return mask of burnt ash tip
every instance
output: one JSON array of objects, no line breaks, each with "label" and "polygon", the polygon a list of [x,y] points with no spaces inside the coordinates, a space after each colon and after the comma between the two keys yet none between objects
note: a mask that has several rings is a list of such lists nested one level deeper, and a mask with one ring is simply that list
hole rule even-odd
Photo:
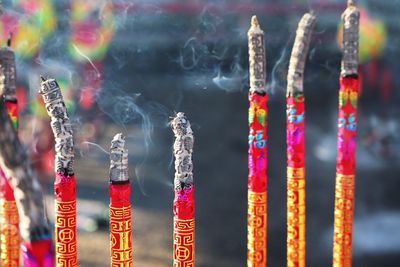
[{"label": "burnt ash tip", "polygon": [[10,47],[11,47],[13,34],[11,31],[8,36],[7,42],[7,46]]},{"label": "burnt ash tip", "polygon": [[256,15],[253,15],[251,19],[251,27],[259,27],[259,23]]},{"label": "burnt ash tip", "polygon": [[123,183],[129,181],[128,168],[128,151],[125,147],[125,136],[121,133],[116,134],[111,142],[110,153],[110,183]]},{"label": "burnt ash tip", "polygon": [[185,135],[183,134],[191,133],[192,132],[191,128],[190,123],[187,118],[183,112],[178,112],[171,122],[171,125],[175,136]]}]

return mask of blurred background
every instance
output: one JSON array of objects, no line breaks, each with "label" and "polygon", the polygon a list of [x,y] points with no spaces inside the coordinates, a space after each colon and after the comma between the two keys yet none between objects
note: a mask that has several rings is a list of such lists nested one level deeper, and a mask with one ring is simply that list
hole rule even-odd
[{"label": "blurred background", "polygon": [[[196,190],[196,260],[198,266],[246,266],[247,186],[247,113],[248,69],[247,32],[251,16],[255,14],[265,32],[270,99],[269,106],[269,170],[268,261],[270,266],[284,266],[286,261],[286,211],[285,96],[287,69],[297,24],[303,14],[312,9],[317,13],[318,19],[307,62],[305,75],[307,176],[307,261],[310,266],[330,266],[332,261],[333,217],[339,68],[341,57],[338,41],[341,14],[346,6],[346,0],[243,0],[239,1],[161,0],[69,0],[5,0],[1,2],[0,32],[2,45],[6,45],[8,33],[13,32],[12,44],[17,60],[18,98],[20,105],[20,134],[29,149],[34,165],[42,180],[46,196],[49,219],[53,220],[53,139],[48,118],[39,94],[39,75],[56,78],[61,85],[75,132],[80,266],[109,266],[108,215],[108,188],[109,146],[113,135],[122,131],[127,137],[132,185],[134,261],[136,266],[170,266],[172,262],[173,135],[168,123],[177,111],[186,112],[195,134],[194,169]],[[399,87],[400,29],[398,21],[400,1],[361,0],[355,1],[361,10],[360,39],[360,67],[362,90],[359,107],[355,217],[353,245],[354,267],[383,266],[396,266],[400,259],[400,201],[399,188],[400,160]]]}]

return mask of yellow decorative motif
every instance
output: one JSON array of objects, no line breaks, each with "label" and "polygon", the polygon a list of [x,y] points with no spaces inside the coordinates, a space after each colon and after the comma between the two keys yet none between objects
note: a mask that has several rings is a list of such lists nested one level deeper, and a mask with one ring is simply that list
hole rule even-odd
[{"label": "yellow decorative motif", "polygon": [[131,211],[131,207],[129,206],[121,208],[118,208],[110,206],[110,242],[111,264],[112,267],[132,267],[133,262],[132,253],[132,232]]},{"label": "yellow decorative motif", "polygon": [[77,259],[76,230],[76,201],[66,202],[56,202],[56,210],[55,233],[55,239],[56,261],[56,267],[77,267]]},{"label": "yellow decorative motif", "polygon": [[305,175],[304,168],[294,168],[288,167],[287,170],[287,238],[287,267],[305,267],[305,251],[306,243],[305,239],[306,221],[305,189]]},{"label": "yellow decorative motif", "polygon": [[20,241],[18,227],[19,219],[17,207],[15,201],[8,201],[2,198],[0,200],[0,235],[1,257],[1,266],[6,267],[19,267],[19,249]]},{"label": "yellow decorative motif", "polygon": [[267,193],[265,192],[260,193],[249,191],[248,194],[248,248],[247,267],[265,267],[266,265],[267,234]]},{"label": "yellow decorative motif", "polygon": [[195,223],[194,219],[188,220],[182,220],[174,218],[174,232],[173,236],[174,240],[174,253],[173,257],[174,259],[173,263],[173,267],[195,267]]},{"label": "yellow decorative motif", "polygon": [[333,267],[351,267],[352,263],[352,241],[353,209],[354,197],[355,175],[347,175],[337,174],[336,180],[335,197],[334,229],[334,237],[333,260]]}]

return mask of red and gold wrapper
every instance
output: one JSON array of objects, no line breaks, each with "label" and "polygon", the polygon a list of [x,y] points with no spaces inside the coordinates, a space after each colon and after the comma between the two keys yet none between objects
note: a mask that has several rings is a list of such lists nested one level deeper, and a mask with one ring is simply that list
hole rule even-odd
[{"label": "red and gold wrapper", "polygon": [[195,267],[195,225],[194,212],[195,208],[194,199],[194,186],[190,184],[190,187],[186,187],[175,191],[175,196],[173,205],[174,215],[173,244],[173,267]]},{"label": "red and gold wrapper", "polygon": [[110,222],[110,242],[111,264],[112,267],[131,267],[133,262],[132,255],[132,220],[130,200],[130,183],[128,182],[121,184],[114,184],[111,182],[109,186],[110,198],[110,206],[109,210]]},{"label": "red and gold wrapper", "polygon": [[[1,266],[10,267],[19,266],[20,247],[19,224],[19,218],[18,211],[14,196],[13,189],[9,184],[7,178],[0,169],[0,189],[1,187],[0,195],[0,233],[1,255]],[[13,125],[14,129],[18,129],[18,105],[17,101],[5,101],[4,105],[7,110]]]},{"label": "red and gold wrapper", "polygon": [[268,95],[256,92],[250,92],[249,97],[250,104],[249,113],[249,125],[250,129],[249,140],[248,162],[249,166],[248,187],[248,249],[247,266],[256,267],[266,267],[267,243],[267,155],[267,105]]},{"label": "red and gold wrapper", "polygon": [[338,127],[338,140],[336,172],[335,204],[334,221],[334,234],[333,267],[351,267],[352,263],[352,235],[354,208],[355,167],[356,138],[357,118],[357,107],[359,87],[359,82],[358,78],[349,77],[345,77],[340,79],[339,104]]},{"label": "red and gold wrapper", "polygon": [[305,223],[306,219],[305,190],[304,152],[305,148],[304,137],[304,96],[302,92],[296,92],[287,97],[287,219],[287,267],[305,267]]},{"label": "red and gold wrapper", "polygon": [[56,173],[56,177],[54,185],[55,199],[55,243],[56,265],[58,267],[73,267],[77,266],[77,255],[76,232],[76,184],[74,176],[66,176],[60,173]]}]

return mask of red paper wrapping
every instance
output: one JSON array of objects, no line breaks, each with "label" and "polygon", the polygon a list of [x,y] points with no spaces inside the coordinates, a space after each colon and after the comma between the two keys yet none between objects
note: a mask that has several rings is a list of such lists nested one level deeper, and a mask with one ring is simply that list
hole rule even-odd
[{"label": "red paper wrapping", "polygon": [[287,97],[287,190],[288,194],[287,199],[287,225],[288,229],[287,240],[287,266],[296,267],[305,266],[305,219],[306,215],[305,196],[305,189],[304,152],[305,148],[304,139],[304,96],[302,92],[297,92],[292,95]]},{"label": "red paper wrapping", "polygon": [[333,266],[338,267],[351,267],[352,259],[352,234],[354,207],[355,166],[356,139],[357,117],[357,106],[359,86],[359,82],[358,78],[346,77],[340,79],[339,104],[338,127],[338,140],[336,172],[335,204],[334,221],[334,237],[333,260]]},{"label": "red paper wrapping", "polygon": [[74,176],[66,176],[61,173],[56,173],[56,177],[54,185],[55,201],[55,241],[56,263],[56,267],[73,267],[77,266],[77,256],[76,233],[76,185]]},{"label": "red paper wrapping", "polygon": [[268,98],[266,94],[260,94],[255,92],[249,94],[250,107],[249,110],[249,124],[250,130],[249,139],[248,162],[249,166],[248,189],[248,250],[247,265],[253,267],[266,266],[267,232],[267,144],[267,102]]},{"label": "red paper wrapping", "polygon": [[173,258],[173,267],[194,267],[195,261],[195,226],[194,211],[195,207],[194,200],[194,187],[192,184],[190,187],[186,187],[182,189],[175,191],[175,196],[173,205],[174,217],[173,250],[174,251]]},{"label": "red paper wrapping", "polygon": [[[13,189],[9,184],[7,178],[0,169],[0,189],[1,187],[0,196],[0,233],[1,255],[1,266],[8,267],[15,266],[19,266],[20,241],[19,232],[19,218],[18,211],[14,196]],[[18,129],[18,101],[5,101],[4,105],[8,112],[10,118],[15,129]]]},{"label": "red paper wrapping", "polygon": [[111,265],[113,267],[127,267],[132,266],[133,259],[132,258],[132,221],[131,216],[130,193],[130,182],[122,184],[116,184],[110,183],[109,187],[110,197],[110,207],[109,211],[110,221],[110,243]]}]

